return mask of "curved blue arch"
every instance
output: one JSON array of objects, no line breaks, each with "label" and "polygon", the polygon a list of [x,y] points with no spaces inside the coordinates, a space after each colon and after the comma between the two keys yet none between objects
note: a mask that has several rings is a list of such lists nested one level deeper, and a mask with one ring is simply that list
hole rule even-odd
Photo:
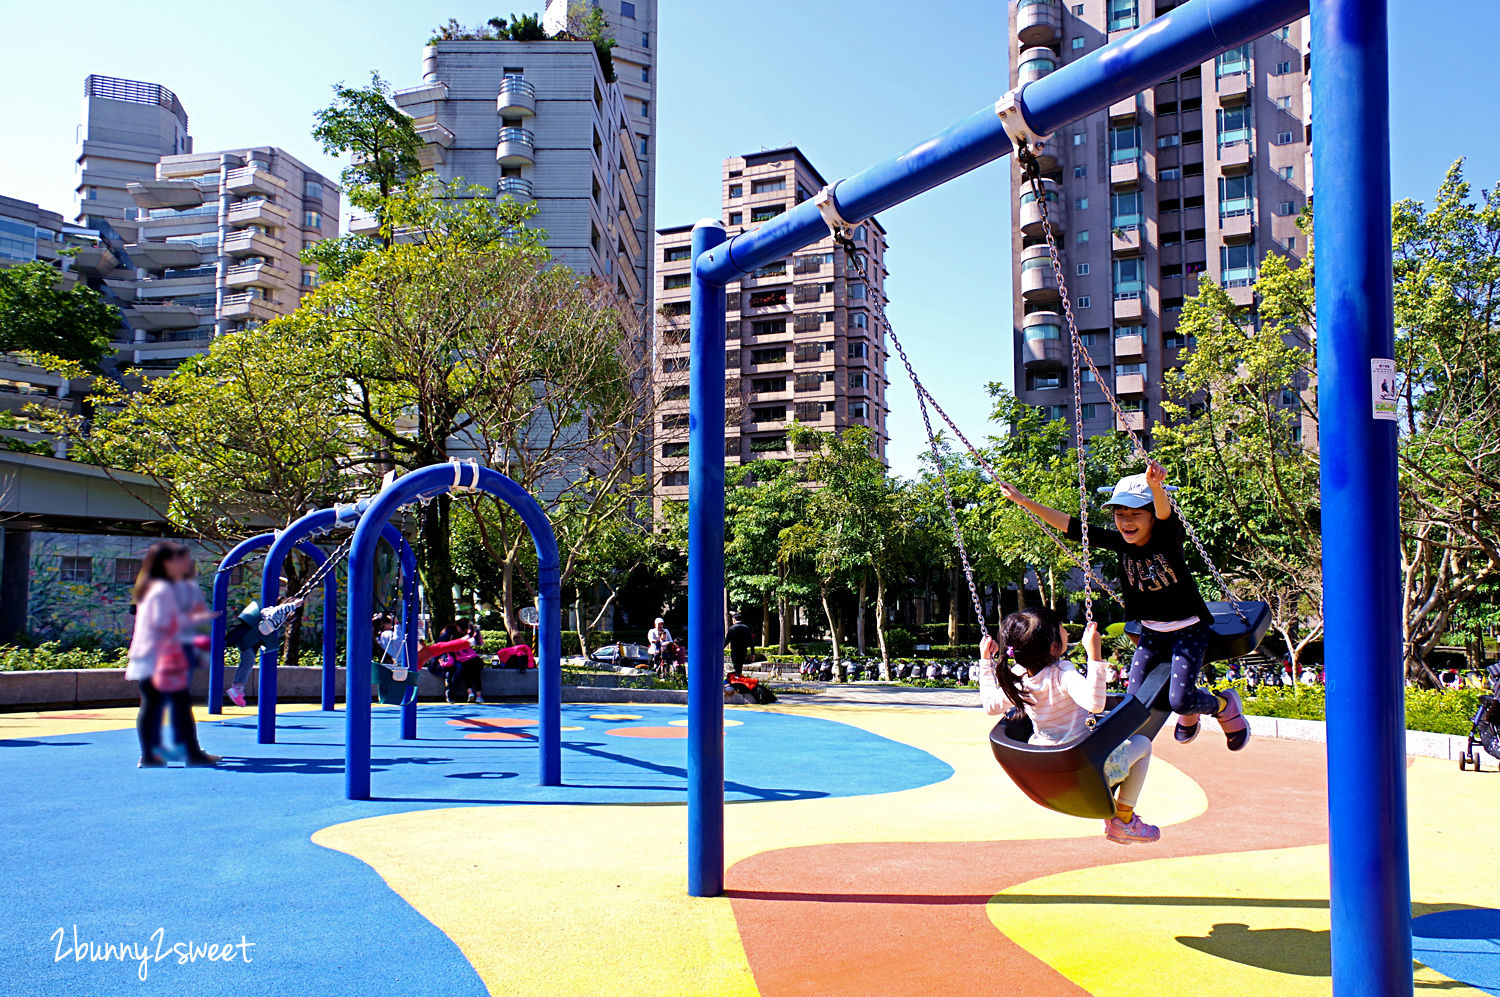
[{"label": "curved blue arch", "polygon": [[[243,540],[223,558],[216,571],[212,587],[211,606],[215,614],[211,626],[211,644],[207,711],[212,715],[221,714],[224,691],[224,668],[230,571],[252,552],[272,544],[276,536],[275,532],[268,532]],[[335,705],[335,670],[337,666],[337,618],[338,584],[335,572],[324,579],[323,622],[323,655],[322,710],[333,710]],[[328,556],[312,542],[304,540],[297,543],[296,548],[320,566],[326,562]]]},{"label": "curved blue arch", "polygon": [[446,463],[420,468],[394,480],[370,501],[356,529],[350,553],[346,621],[347,688],[346,693],[346,798],[367,800],[370,795],[370,671],[357,665],[355,649],[371,646],[372,578],[375,548],[379,533],[396,511],[409,502],[431,498],[456,489],[480,489],[505,502],[519,515],[532,535],[539,562],[539,736],[541,785],[561,784],[561,693],[560,644],[561,624],[560,565],[555,533],[541,505],[518,484],[498,471],[472,463],[460,464]]},{"label": "curved blue arch", "polygon": [[[261,605],[275,605],[281,595],[280,578],[286,557],[304,539],[314,534],[341,526],[348,527],[360,522],[371,500],[367,498],[356,504],[336,506],[308,513],[277,533],[265,558],[261,590]],[[403,602],[403,630],[409,661],[415,661],[417,652],[416,575],[416,556],[398,529],[385,522],[375,540],[385,539],[398,553],[401,565]],[[277,671],[277,652],[261,650],[257,710],[257,742],[263,744],[276,743]],[[402,738],[414,740],[416,731],[415,696],[412,692],[402,704]],[[346,705],[354,699],[348,683],[352,676],[346,675]],[[367,687],[369,661],[364,661],[363,671]],[[364,570],[368,574],[374,571],[373,560]],[[371,577],[363,579],[368,591],[371,586]],[[368,650],[371,641],[367,638],[361,646]],[[325,675],[325,686],[330,682],[329,676]]]}]

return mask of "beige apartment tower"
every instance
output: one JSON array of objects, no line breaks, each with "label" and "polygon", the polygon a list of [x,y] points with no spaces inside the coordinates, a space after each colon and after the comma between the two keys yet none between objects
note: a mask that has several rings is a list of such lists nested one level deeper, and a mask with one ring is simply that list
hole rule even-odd
[{"label": "beige apartment tower", "polygon": [[[728,288],[726,335],[726,464],[737,465],[760,459],[796,459],[786,435],[792,421],[829,433],[862,424],[873,429],[877,456],[884,462],[888,443],[884,336],[877,334],[876,303],[856,278],[845,253],[830,237],[787,258],[767,265]],[[686,501],[689,403],[690,248],[691,225],[660,229],[656,243],[657,303],[655,364],[658,400],[654,455],[656,501]],[[722,190],[723,220],[731,238],[815,196],[827,183],[798,148],[786,148],[727,158],[723,163]],[[886,232],[876,221],[860,224],[852,234],[865,259],[873,290],[885,306]]]},{"label": "beige apartment tower", "polygon": [[[1122,427],[1148,432],[1161,415],[1161,375],[1178,364],[1189,343],[1176,330],[1182,302],[1195,293],[1202,273],[1221,283],[1239,305],[1253,305],[1252,287],[1262,258],[1274,252],[1300,259],[1308,247],[1295,222],[1311,194],[1305,19],[1219,57],[1056,132],[1040,156],[1046,205],[1083,342],[1127,412],[1118,421],[1086,369],[1082,386],[1084,438]],[[1014,163],[1012,221],[1016,394],[1057,418],[1073,419],[1068,333],[1034,192]],[[1025,85],[1116,40],[1177,5],[1173,0],[1013,0],[1009,9],[1011,85]]]}]

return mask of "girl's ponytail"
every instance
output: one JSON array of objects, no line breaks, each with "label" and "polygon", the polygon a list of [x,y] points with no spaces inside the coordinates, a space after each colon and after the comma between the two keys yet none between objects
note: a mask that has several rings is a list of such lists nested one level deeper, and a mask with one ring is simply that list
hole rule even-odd
[{"label": "girl's ponytail", "polygon": [[[1011,667],[1012,660],[1011,655],[1013,649],[1008,645],[1002,645],[996,665],[995,673],[998,686],[1007,698],[1019,707],[1030,705],[1033,701],[1029,693],[1022,688],[1019,678]],[[1002,639],[1004,639],[1004,630],[1002,626]]]},{"label": "girl's ponytail", "polygon": [[1000,665],[996,670],[997,683],[1010,699],[1017,704],[1030,704],[1032,698],[1022,689],[1019,677],[1011,666],[1012,661],[1031,675],[1035,675],[1053,663],[1055,647],[1061,643],[1061,623],[1058,617],[1046,608],[1021,610],[1006,617],[1002,622],[998,639],[1002,649]]}]

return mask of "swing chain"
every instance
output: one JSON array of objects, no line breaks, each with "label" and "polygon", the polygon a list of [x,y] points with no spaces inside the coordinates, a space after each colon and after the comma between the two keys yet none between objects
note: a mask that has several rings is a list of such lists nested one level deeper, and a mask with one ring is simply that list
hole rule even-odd
[{"label": "swing chain", "polygon": [[353,543],[354,534],[351,530],[350,535],[329,555],[325,561],[301,587],[296,594],[290,597],[287,601],[292,601],[305,598],[331,571],[335,570],[347,554]]},{"label": "swing chain", "polygon": [[[1116,418],[1116,425],[1125,431],[1136,452],[1142,459],[1150,461],[1151,457],[1140,437],[1130,425],[1113,391],[1098,369],[1091,355],[1083,344],[1077,326],[1058,248],[1049,215],[1038,159],[1028,145],[1015,150],[1040,212],[1042,226],[1070,337],[1073,357],[1073,392],[1075,412],[1075,434],[1080,440],[1080,485],[1081,501],[1084,496],[1081,405],[1080,358],[1086,364]],[[1184,515],[1175,494],[1169,491],[1167,495],[1175,515],[1224,595],[1242,622],[1248,624],[1248,620],[1225,577],[1211,558],[1197,532]],[[1083,517],[1085,553],[1087,549],[1087,521]]]}]

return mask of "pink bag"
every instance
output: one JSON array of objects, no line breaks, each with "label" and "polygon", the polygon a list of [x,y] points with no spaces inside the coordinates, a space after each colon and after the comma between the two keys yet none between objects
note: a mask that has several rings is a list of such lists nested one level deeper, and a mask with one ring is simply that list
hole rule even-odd
[{"label": "pink bag", "polygon": [[158,691],[165,693],[181,692],[189,687],[189,664],[183,648],[175,639],[165,643],[158,656],[152,679],[153,684]]}]

